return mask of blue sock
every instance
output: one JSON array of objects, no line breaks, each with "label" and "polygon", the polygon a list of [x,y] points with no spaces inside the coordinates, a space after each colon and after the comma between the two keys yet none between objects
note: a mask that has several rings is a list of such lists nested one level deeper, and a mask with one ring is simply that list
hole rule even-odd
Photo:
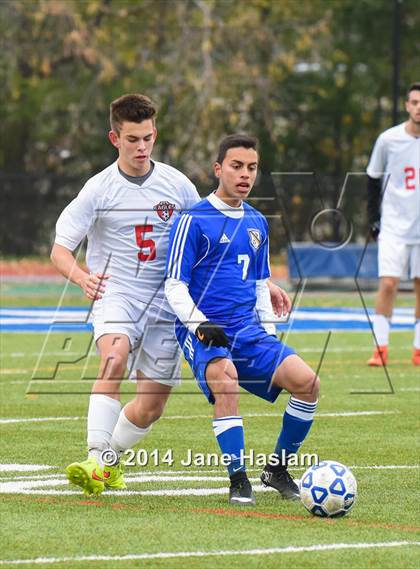
[{"label": "blue sock", "polygon": [[245,465],[243,460],[244,454],[244,434],[242,417],[234,416],[224,417],[213,420],[213,429],[222,453],[226,455],[230,455],[231,460],[227,467],[230,476],[240,471],[245,472]]},{"label": "blue sock", "polygon": [[291,395],[283,417],[283,425],[275,449],[275,453],[281,457],[287,456],[292,453],[297,453],[301,445],[305,439],[312,425],[317,402],[309,403],[295,398]]}]

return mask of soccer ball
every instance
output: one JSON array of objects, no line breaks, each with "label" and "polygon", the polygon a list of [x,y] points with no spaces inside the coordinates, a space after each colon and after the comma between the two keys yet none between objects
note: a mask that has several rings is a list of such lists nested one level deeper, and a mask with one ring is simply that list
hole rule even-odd
[{"label": "soccer ball", "polygon": [[351,471],[347,467],[340,463],[333,461],[322,461],[306,470],[301,479],[299,485],[301,501],[307,510],[312,514],[323,517],[340,517],[346,515],[350,510],[354,504],[357,494],[357,483],[355,478]]}]

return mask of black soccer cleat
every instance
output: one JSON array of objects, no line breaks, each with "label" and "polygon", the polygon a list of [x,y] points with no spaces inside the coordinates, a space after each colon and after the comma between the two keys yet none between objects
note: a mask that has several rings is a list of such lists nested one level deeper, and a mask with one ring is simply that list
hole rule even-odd
[{"label": "black soccer cleat", "polygon": [[276,489],[284,499],[291,500],[300,500],[300,495],[299,488],[292,477],[284,466],[278,466],[273,468],[267,465],[264,469],[261,475],[261,480],[264,486]]},{"label": "black soccer cleat", "polygon": [[252,487],[246,475],[236,480],[231,478],[231,483],[229,495],[229,501],[231,505],[251,506],[255,506],[256,503],[255,496],[252,490]]}]

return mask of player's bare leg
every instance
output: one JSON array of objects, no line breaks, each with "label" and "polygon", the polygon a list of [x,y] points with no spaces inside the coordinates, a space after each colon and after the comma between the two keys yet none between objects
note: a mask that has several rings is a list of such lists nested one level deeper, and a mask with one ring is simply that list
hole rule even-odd
[{"label": "player's bare leg", "polygon": [[160,418],[163,413],[165,406],[171,392],[171,387],[145,377],[139,370],[137,373],[137,382],[136,397],[124,407],[124,412],[127,418],[134,424],[141,428],[145,428],[149,427]]},{"label": "player's bare leg", "polygon": [[[83,489],[86,494],[100,494],[104,488],[104,465],[101,454],[110,446],[111,437],[121,411],[120,398],[120,385],[125,373],[130,346],[129,338],[123,334],[105,334],[98,339],[97,344],[101,359],[98,377],[93,387],[89,402],[87,433],[88,453],[88,460],[72,463],[67,467],[66,472],[69,481]],[[125,487],[123,480],[119,487]]]},{"label": "player's bare leg", "polygon": [[279,388],[286,389],[291,395],[283,416],[282,428],[277,441],[274,453],[278,459],[278,464],[267,464],[261,475],[261,479],[264,485],[275,488],[285,498],[291,500],[299,500],[299,488],[287,470],[290,455],[295,454],[306,437],[312,425],[320,388],[320,381],[315,372],[298,356],[294,354],[285,358],[274,373],[272,383]]},{"label": "player's bare leg", "polygon": [[413,351],[412,360],[413,365],[420,366],[420,278],[414,278],[414,289],[416,298],[415,311],[415,322],[414,343],[414,347]]},{"label": "player's bare leg", "polygon": [[220,359],[212,361],[207,367],[206,372],[206,380],[209,387],[212,392],[215,399],[214,412],[214,418],[217,419],[221,417],[236,416],[239,414],[239,388],[237,372],[235,367],[232,361],[228,359]]},{"label": "player's bare leg", "polygon": [[127,363],[128,355],[130,351],[130,342],[128,337],[123,334],[105,334],[97,340],[97,346],[101,357],[100,366],[97,379],[92,388],[92,393],[105,395],[119,401],[120,397],[120,385],[125,374]]},{"label": "player's bare leg", "polygon": [[206,368],[206,382],[215,400],[213,429],[223,455],[231,455],[231,461],[227,466],[230,479],[230,493],[229,500],[232,505],[240,505],[251,506],[255,505],[255,499],[250,482],[247,477],[245,465],[242,457],[244,453],[244,435],[242,418],[239,414],[239,386],[236,368],[231,360],[225,358],[221,358],[212,361]]},{"label": "player's bare leg", "polygon": [[375,338],[375,349],[373,355],[367,362],[369,366],[373,366],[380,367],[387,363],[388,355],[389,334],[390,322],[392,314],[399,283],[399,278],[393,277],[381,277],[377,297],[375,309],[375,315],[373,319],[373,330]]},{"label": "player's bare leg", "polygon": [[111,448],[119,455],[140,442],[149,432],[154,422],[158,420],[162,414],[171,391],[171,387],[145,377],[141,372],[137,371],[137,382],[136,397],[131,401],[122,409],[115,427],[110,444]]}]

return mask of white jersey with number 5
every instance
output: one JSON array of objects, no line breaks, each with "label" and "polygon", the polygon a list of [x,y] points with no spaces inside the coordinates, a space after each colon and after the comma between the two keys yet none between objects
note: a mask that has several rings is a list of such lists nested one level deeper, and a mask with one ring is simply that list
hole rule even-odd
[{"label": "white jersey with number 5", "polygon": [[420,243],[420,139],[408,134],[405,128],[405,122],[383,132],[377,139],[366,173],[373,178],[382,177],[384,190],[381,211],[381,233],[397,236],[408,244]]},{"label": "white jersey with number 5", "polygon": [[131,182],[121,175],[116,162],[88,180],[78,195],[64,210],[57,221],[55,242],[73,251],[87,235],[88,241],[86,262],[90,271],[111,274],[107,282],[105,296],[112,294],[129,295],[133,302],[140,301],[147,304],[151,303],[172,312],[164,296],[163,283],[166,257],[171,226],[180,213],[191,208],[200,198],[194,186],[187,177],[173,167],[154,161],[154,168],[152,173],[141,186]]}]

